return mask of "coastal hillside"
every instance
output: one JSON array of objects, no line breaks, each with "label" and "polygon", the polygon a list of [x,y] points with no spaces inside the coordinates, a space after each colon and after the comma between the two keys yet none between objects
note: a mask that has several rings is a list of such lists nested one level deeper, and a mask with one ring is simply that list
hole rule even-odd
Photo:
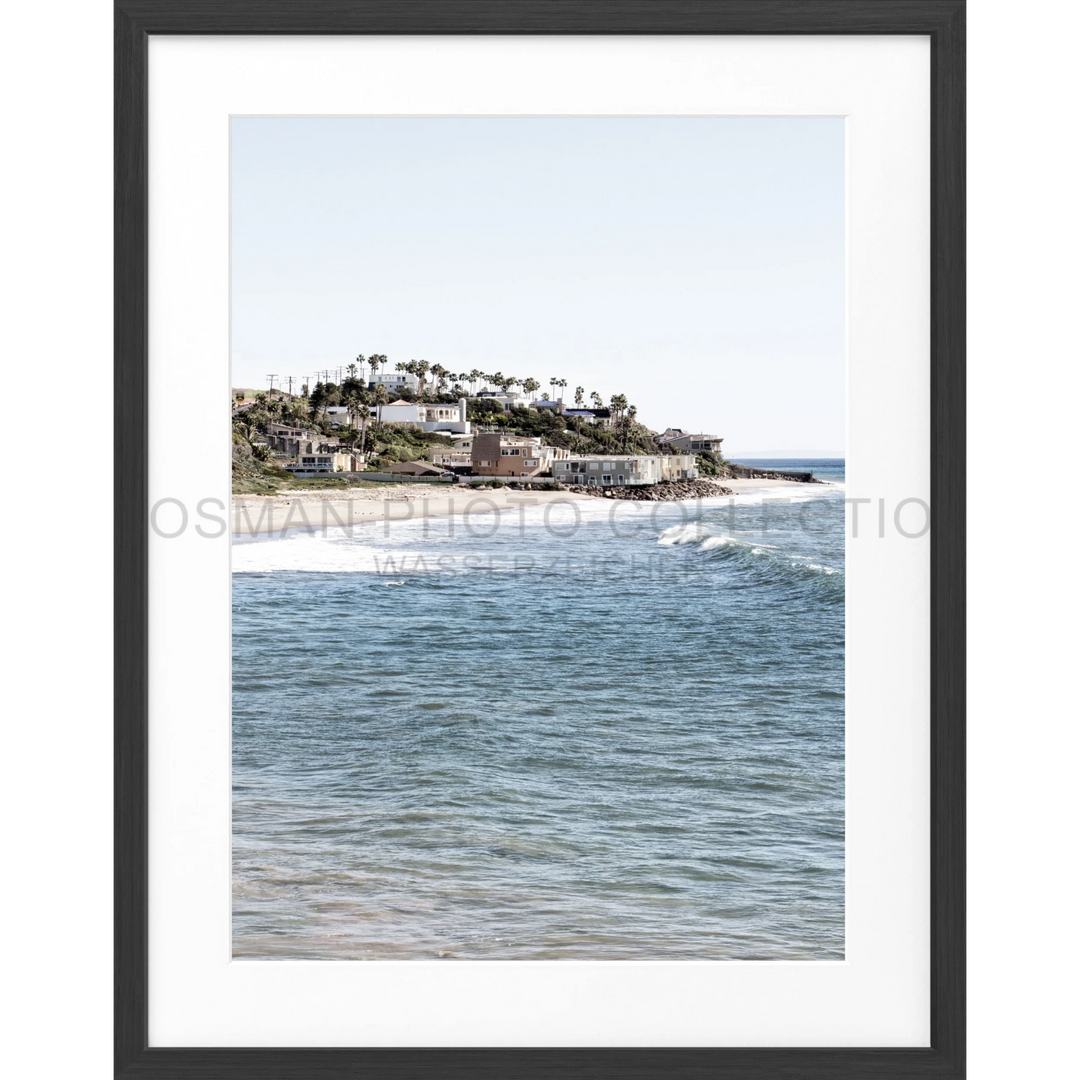
[{"label": "coastal hillside", "polygon": [[[396,374],[379,371],[388,364],[385,356],[374,354],[338,370],[336,383],[328,370],[312,387],[305,381],[298,386],[299,393],[234,388],[232,396],[234,493],[241,494],[269,493],[306,479],[304,486],[342,487],[364,484],[364,472],[385,473],[404,463],[452,465],[461,473],[468,462],[453,432],[491,433],[531,440],[562,457],[660,457],[689,453],[697,477],[718,481],[744,475],[740,468],[722,457],[717,436],[691,435],[673,427],[661,435],[637,421],[637,408],[621,393],[607,399],[578,385],[570,401],[558,394],[568,380],[551,378],[551,396],[538,395],[540,381],[474,371],[456,374],[419,360],[396,365]],[[297,453],[330,455],[334,459],[322,476],[297,476]],[[448,423],[416,423],[422,408]]]}]

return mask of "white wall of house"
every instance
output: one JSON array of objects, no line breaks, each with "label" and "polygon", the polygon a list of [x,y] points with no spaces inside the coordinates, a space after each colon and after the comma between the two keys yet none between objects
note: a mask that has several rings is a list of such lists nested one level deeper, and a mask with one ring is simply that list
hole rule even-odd
[{"label": "white wall of house", "polygon": [[706,434],[685,434],[675,437],[666,439],[667,444],[676,449],[686,452],[697,452],[706,450],[719,452],[723,441],[722,437]]},{"label": "white wall of house", "polygon": [[471,423],[467,421],[467,401],[462,397],[457,404],[397,402],[380,406],[371,406],[371,414],[380,418],[384,423],[402,423],[415,425],[426,431],[445,431],[469,435],[471,431]]},{"label": "white wall of house", "polygon": [[656,484],[662,477],[662,464],[660,455],[575,455],[564,461],[555,461],[553,468],[554,477],[567,483],[600,486],[638,486]]},{"label": "white wall of house", "polygon": [[379,384],[384,385],[389,390],[399,390],[405,388],[416,390],[419,386],[419,381],[417,377],[409,373],[403,372],[379,372],[368,382],[369,388]]}]

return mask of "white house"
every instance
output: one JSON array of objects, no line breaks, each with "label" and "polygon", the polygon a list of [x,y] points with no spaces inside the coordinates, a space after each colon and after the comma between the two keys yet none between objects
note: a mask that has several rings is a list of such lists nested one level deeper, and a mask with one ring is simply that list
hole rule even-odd
[{"label": "white house", "polygon": [[686,434],[670,435],[666,432],[659,440],[677,450],[694,453],[704,451],[720,452],[723,438],[707,434]]},{"label": "white house", "polygon": [[467,404],[466,399],[460,398],[457,404],[396,402],[379,406],[371,406],[371,413],[385,423],[398,423],[411,425],[427,431],[467,434],[471,434],[471,423],[466,420]]},{"label": "white house", "polygon": [[555,479],[568,484],[600,486],[639,486],[655,484],[663,478],[663,464],[661,455],[573,455],[567,460],[554,462],[553,473]]},{"label": "white house", "polygon": [[530,407],[532,403],[527,396],[521,393],[516,393],[482,390],[475,396],[480,399],[498,402],[505,408],[517,408]]},{"label": "white house", "polygon": [[419,386],[419,380],[417,376],[407,372],[377,372],[368,383],[369,388],[373,390],[376,385],[384,385],[390,392],[404,389],[417,390]]},{"label": "white house", "polygon": [[699,475],[697,467],[696,456],[692,454],[666,454],[661,456],[661,480],[674,481],[688,479],[696,479]]}]

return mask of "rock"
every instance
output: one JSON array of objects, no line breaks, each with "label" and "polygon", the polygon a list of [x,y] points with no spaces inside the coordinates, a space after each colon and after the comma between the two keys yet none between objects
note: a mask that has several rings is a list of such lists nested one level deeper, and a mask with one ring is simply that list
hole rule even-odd
[{"label": "rock", "polygon": [[731,495],[734,491],[710,480],[698,479],[696,480],[662,481],[654,485],[632,486],[624,486],[568,485],[562,489],[596,497],[633,501],[677,501]]}]

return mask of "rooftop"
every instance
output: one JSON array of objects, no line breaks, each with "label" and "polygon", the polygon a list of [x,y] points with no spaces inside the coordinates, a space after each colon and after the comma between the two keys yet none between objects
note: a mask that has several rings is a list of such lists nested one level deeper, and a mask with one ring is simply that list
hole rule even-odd
[{"label": "rooftop", "polygon": [[609,454],[571,454],[570,460],[577,461],[591,461],[636,460],[646,458],[660,457],[662,455],[656,454],[641,454],[619,453],[613,453]]}]

